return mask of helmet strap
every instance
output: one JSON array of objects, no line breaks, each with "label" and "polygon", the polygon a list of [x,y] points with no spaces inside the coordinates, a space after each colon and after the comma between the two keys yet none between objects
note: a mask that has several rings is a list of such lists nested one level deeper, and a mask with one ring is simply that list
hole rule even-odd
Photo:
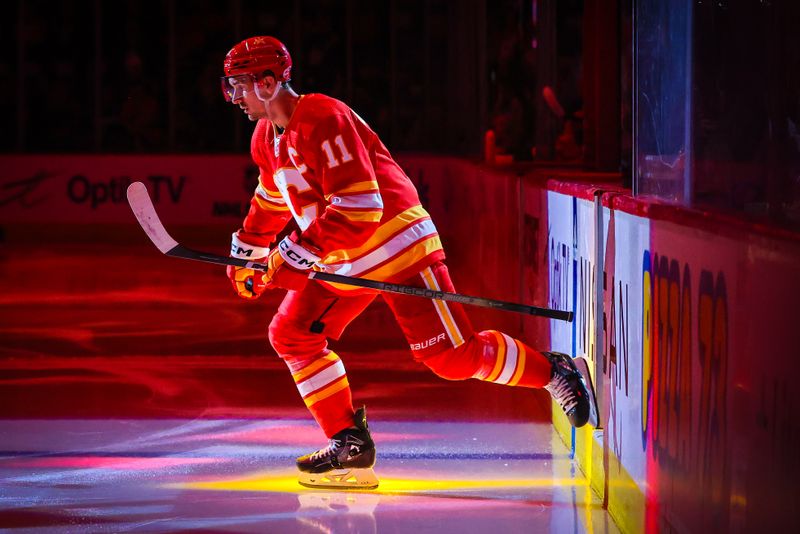
[{"label": "helmet strap", "polygon": [[280,90],[280,82],[276,79],[276,87],[274,93],[269,97],[263,96],[259,88],[259,84],[258,80],[255,80],[254,85],[254,90],[256,95],[259,100],[268,105],[276,98]]}]

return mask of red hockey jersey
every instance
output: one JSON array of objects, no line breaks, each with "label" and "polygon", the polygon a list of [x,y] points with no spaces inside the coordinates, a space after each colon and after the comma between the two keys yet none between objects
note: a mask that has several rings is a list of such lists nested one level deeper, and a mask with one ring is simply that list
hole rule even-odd
[{"label": "red hockey jersey", "polygon": [[292,216],[301,229],[301,242],[310,245],[322,258],[320,267],[328,272],[383,281],[401,281],[445,257],[438,234],[428,214],[420,204],[416,189],[378,137],[358,115],[341,101],[319,94],[309,94],[301,98],[283,134],[278,137],[270,120],[262,119],[256,125],[251,144],[251,154],[260,171],[259,184],[251,200],[250,209],[238,234],[243,242],[268,247]]}]

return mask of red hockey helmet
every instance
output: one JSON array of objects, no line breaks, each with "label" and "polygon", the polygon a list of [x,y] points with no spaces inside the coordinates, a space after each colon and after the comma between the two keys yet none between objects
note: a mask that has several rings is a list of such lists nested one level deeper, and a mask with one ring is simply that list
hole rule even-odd
[{"label": "red hockey helmet", "polygon": [[275,38],[267,36],[258,36],[246,39],[233,47],[227,54],[224,61],[224,71],[226,76],[245,74],[252,74],[259,77],[266,71],[271,71],[279,82],[289,81],[291,77],[292,60],[285,45]]},{"label": "red hockey helmet", "polygon": [[243,75],[254,79],[263,76],[265,72],[269,71],[274,75],[278,82],[288,82],[291,78],[292,60],[287,48],[283,43],[273,37],[267,36],[257,36],[246,39],[234,46],[227,54],[224,61],[224,71],[225,75],[222,79],[222,87],[226,100],[230,101],[235,98],[235,78]]}]

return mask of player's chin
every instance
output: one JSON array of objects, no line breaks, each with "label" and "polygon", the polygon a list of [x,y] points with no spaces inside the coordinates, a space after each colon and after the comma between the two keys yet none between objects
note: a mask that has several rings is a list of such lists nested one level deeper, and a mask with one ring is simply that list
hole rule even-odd
[{"label": "player's chin", "polygon": [[259,113],[248,111],[244,111],[249,120],[255,122],[266,116],[267,115],[263,113]]}]

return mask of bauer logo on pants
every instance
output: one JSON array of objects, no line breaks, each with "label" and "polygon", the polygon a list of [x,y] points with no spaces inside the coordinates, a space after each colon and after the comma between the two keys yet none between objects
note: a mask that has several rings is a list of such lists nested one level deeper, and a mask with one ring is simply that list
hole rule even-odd
[{"label": "bauer logo on pants", "polygon": [[422,342],[416,343],[410,345],[411,350],[414,351],[422,350],[431,346],[441,341],[445,340],[445,333],[442,333],[437,336]]}]

